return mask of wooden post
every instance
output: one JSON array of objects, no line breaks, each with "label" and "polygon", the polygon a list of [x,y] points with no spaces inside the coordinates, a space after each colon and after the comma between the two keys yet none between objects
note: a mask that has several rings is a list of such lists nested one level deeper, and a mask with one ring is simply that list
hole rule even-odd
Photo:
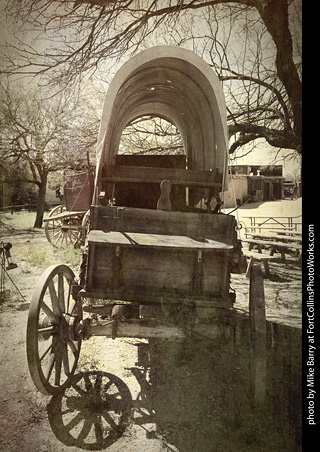
[{"label": "wooden post", "polygon": [[263,280],[263,274],[260,265],[254,264],[252,267],[250,274],[250,294],[249,305],[250,327],[250,341],[252,360],[252,372],[254,396],[255,403],[258,407],[262,406],[265,400],[266,388],[266,325],[265,302]]}]

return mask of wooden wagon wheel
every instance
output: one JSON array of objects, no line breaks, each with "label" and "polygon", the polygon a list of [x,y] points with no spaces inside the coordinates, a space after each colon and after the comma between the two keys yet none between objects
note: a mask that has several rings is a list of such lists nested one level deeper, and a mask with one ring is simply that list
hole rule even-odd
[{"label": "wooden wagon wheel", "polygon": [[70,387],[56,397],[53,397],[47,407],[48,419],[52,430],[57,439],[67,446],[72,446],[78,450],[107,450],[124,432],[129,422],[132,410],[132,398],[129,389],[122,380],[114,375],[100,371],[77,373],[73,378]]},{"label": "wooden wagon wheel", "polygon": [[77,327],[82,317],[81,305],[71,298],[71,285],[74,279],[74,273],[67,265],[55,265],[48,268],[41,276],[35,288],[31,302],[28,318],[27,329],[27,356],[30,373],[34,383],[38,390],[44,394],[49,395],[57,394],[68,385],[70,379],[75,371],[80,351],[81,340],[77,332]]},{"label": "wooden wagon wheel", "polygon": [[53,216],[63,212],[67,209],[63,206],[57,206],[62,208],[59,212],[58,208],[55,213],[53,209],[45,223],[45,232],[47,240],[55,247],[59,247],[76,243],[79,238],[79,234],[81,230],[82,217],[79,215],[71,216],[64,218],[56,218]]},{"label": "wooden wagon wheel", "polygon": [[249,306],[250,328],[250,342],[252,362],[252,373],[254,394],[255,402],[258,406],[263,404],[265,400],[266,388],[266,325],[265,302],[264,292],[263,275],[260,265],[254,264],[250,273],[250,291]]},{"label": "wooden wagon wheel", "polygon": [[64,205],[59,205],[55,207],[50,211],[48,216],[51,217],[55,215],[59,214],[66,210],[66,206]]},{"label": "wooden wagon wheel", "polygon": [[[52,243],[51,238],[54,237],[55,232],[58,232],[61,226],[61,221],[57,220],[52,220],[54,221],[46,222],[45,225],[45,232],[47,240],[51,243]],[[48,218],[53,217],[56,215],[60,214],[64,211],[66,211],[66,206],[63,205],[59,205],[55,207],[49,212]]]}]

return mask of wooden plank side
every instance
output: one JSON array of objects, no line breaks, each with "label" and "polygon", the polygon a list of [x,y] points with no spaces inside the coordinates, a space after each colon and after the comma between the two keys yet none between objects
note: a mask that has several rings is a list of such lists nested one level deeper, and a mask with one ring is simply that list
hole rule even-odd
[{"label": "wooden plank side", "polygon": [[105,175],[102,179],[102,182],[108,183],[125,182],[148,183],[160,183],[164,180],[170,180],[173,184],[186,186],[215,188],[217,189],[221,189],[222,175],[214,171],[210,171],[188,170],[176,168],[161,168],[151,167],[115,165],[106,168]]},{"label": "wooden plank side", "polygon": [[230,253],[219,250],[215,250],[214,252],[205,252],[203,260],[203,293],[211,293],[219,296],[222,300],[227,301],[229,300],[230,272]]},{"label": "wooden plank side", "polygon": [[221,214],[191,213],[179,212],[169,212],[135,208],[131,208],[111,206],[104,207],[100,206],[92,206],[91,216],[94,220],[91,228],[106,231],[121,231],[173,235],[178,235],[192,237],[202,237],[212,239],[217,239],[221,238],[233,241],[234,236],[235,220],[233,216]]},{"label": "wooden plank side", "polygon": [[195,297],[207,299],[212,299],[212,297],[221,297],[221,280],[218,275],[211,275],[210,279],[206,282],[205,290],[200,293],[194,293],[193,277],[187,277],[186,273],[179,273],[173,274],[165,271],[157,272],[149,269],[142,274],[136,269],[132,269],[125,272],[121,271],[121,277],[119,286],[113,288],[113,278],[111,269],[99,269],[95,271],[93,281],[93,287],[88,287],[87,291],[96,291],[107,294],[114,299],[128,300],[138,302],[149,297],[152,301],[152,297],[156,294],[164,299],[168,297],[172,299],[177,299],[187,297]]},{"label": "wooden plank side", "polygon": [[[119,273],[119,286],[136,291],[144,291],[163,290],[163,292],[175,290],[191,293],[192,289],[193,265],[193,253],[165,252],[161,250],[134,248],[125,248],[121,247],[121,267]],[[95,289],[100,289],[113,286],[113,280],[114,266],[113,262],[110,258],[112,246],[108,247],[102,247],[96,246],[96,249],[101,249],[95,254],[100,257],[99,261],[95,267],[93,280]],[[110,256],[103,262],[103,251],[106,256]]]},{"label": "wooden plank side", "polygon": [[[111,285],[112,277],[112,268],[113,262],[112,249],[106,249],[91,243],[88,249],[87,275],[86,286],[87,290],[90,291],[99,289],[104,288]],[[99,278],[98,273],[103,275],[104,281],[101,281]]]},{"label": "wooden plank side", "polygon": [[123,297],[127,299],[127,291],[136,292],[138,299],[141,293],[148,294],[161,293],[164,297],[170,293],[172,297],[186,295],[201,295],[207,297],[222,296],[228,288],[222,286],[224,268],[220,261],[225,259],[224,254],[220,252],[214,253],[206,251],[203,263],[203,281],[201,281],[201,291],[196,285],[196,273],[198,254],[196,250],[157,249],[133,247],[121,247],[121,263],[118,268],[117,275],[117,285],[115,285],[115,268],[114,261],[115,245],[95,245],[95,261],[90,264],[94,266],[91,272],[92,276],[91,281],[87,288],[88,291],[105,291],[115,289],[119,289]]},{"label": "wooden plank side", "polygon": [[124,287],[134,287],[140,290],[162,290],[164,295],[167,291],[171,292],[177,290],[187,293],[191,293],[192,289],[194,253],[174,250],[142,249],[131,248],[124,250],[122,266],[122,279]]},{"label": "wooden plank side", "polygon": [[165,168],[177,168],[186,169],[186,154],[172,155],[168,155],[164,154],[160,155],[151,154],[153,155],[137,154],[119,154],[115,156],[115,165],[130,166],[150,167]]}]

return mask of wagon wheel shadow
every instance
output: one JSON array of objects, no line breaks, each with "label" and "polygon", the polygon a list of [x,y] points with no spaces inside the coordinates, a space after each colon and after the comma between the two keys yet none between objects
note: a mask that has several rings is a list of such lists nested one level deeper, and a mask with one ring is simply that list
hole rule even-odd
[{"label": "wagon wheel shadow", "polygon": [[62,393],[52,398],[47,407],[48,417],[52,431],[58,440],[67,446],[73,446],[88,450],[98,450],[108,447],[118,439],[123,433],[128,424],[131,415],[132,405],[132,398],[129,389],[121,379],[112,374],[100,371],[78,373],[72,378],[70,386]]}]

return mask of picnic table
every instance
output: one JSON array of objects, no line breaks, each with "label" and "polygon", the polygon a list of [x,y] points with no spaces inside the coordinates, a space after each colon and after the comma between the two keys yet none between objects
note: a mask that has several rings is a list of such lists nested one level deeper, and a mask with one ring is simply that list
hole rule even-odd
[{"label": "picnic table", "polygon": [[273,256],[274,252],[279,251],[282,259],[285,263],[285,253],[291,250],[295,250],[298,255],[299,264],[301,260],[301,255],[302,245],[297,243],[290,243],[282,241],[275,240],[271,240],[263,239],[265,240],[254,238],[246,238],[241,241],[249,244],[249,251],[251,251],[254,246],[257,246],[259,253],[262,253],[262,247],[270,247],[270,256]]},{"label": "picnic table", "polygon": [[302,215],[295,217],[286,216],[280,217],[275,216],[275,217],[271,216],[267,217],[268,216],[250,216],[242,217],[250,220],[250,227],[253,231],[258,229],[259,231],[268,229],[269,230],[288,230],[297,231],[302,224],[301,219]]}]

